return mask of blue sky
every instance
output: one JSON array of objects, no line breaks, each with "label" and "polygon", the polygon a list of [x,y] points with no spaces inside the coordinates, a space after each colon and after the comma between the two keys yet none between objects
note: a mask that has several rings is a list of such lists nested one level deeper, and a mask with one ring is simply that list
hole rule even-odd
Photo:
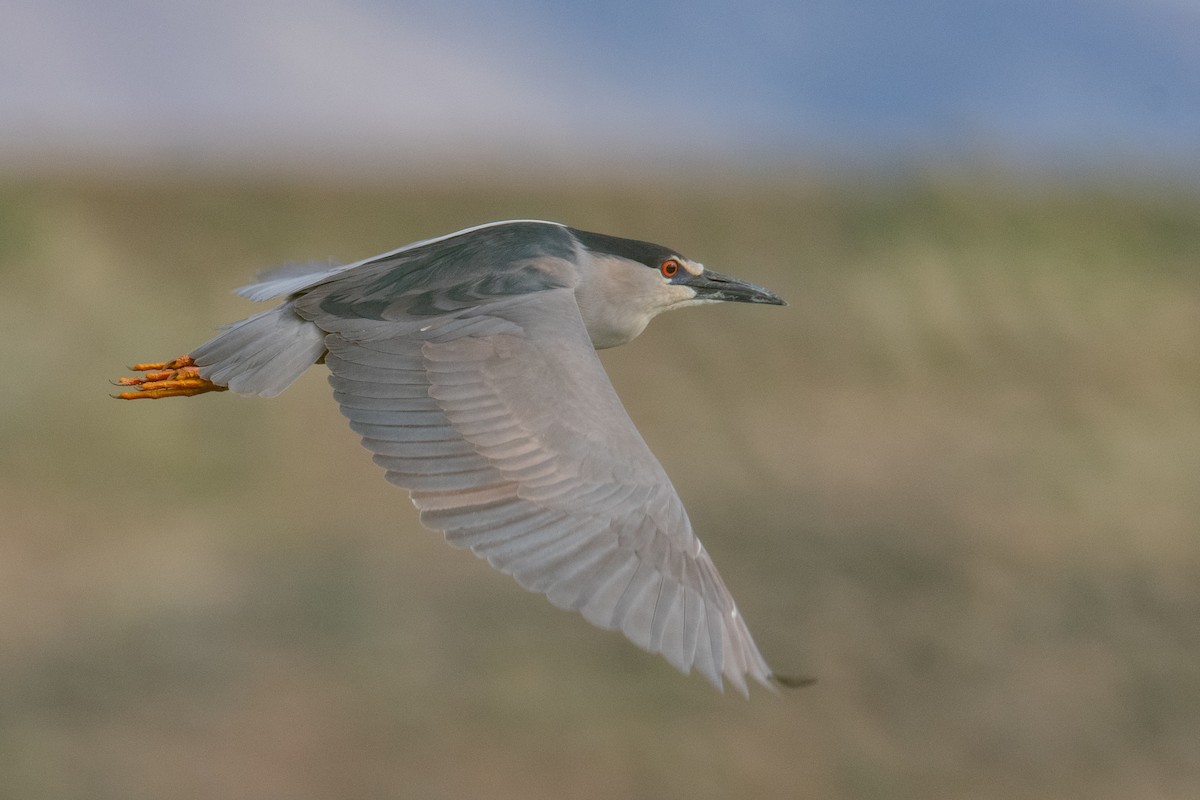
[{"label": "blue sky", "polygon": [[1138,164],[1200,170],[1200,0],[1010,0],[1006,2],[835,0],[689,3],[666,0],[631,2],[302,0],[292,2],[0,0],[0,169],[33,156],[140,162],[369,165],[406,169],[422,164],[507,159],[567,165],[654,161],[661,159],[785,160],[802,164],[983,159],[1024,166]]}]

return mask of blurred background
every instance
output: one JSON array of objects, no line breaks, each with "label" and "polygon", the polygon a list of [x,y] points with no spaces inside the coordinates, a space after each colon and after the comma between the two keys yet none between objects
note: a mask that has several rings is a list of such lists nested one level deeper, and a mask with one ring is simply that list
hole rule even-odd
[{"label": "blurred background", "polygon": [[[0,745],[0,798],[461,798],[465,797],[1196,798],[1200,784],[1200,6],[1188,0],[1070,0],[995,4],[848,2],[383,2],[379,0],[173,3],[0,0]],[[537,217],[660,243],[782,293],[790,308],[710,307],[662,317],[637,342],[603,355],[619,393],[671,476],[772,667],[820,679],[805,691],[724,695],[532,594],[420,527],[404,494],[387,484],[337,412],[320,368],[272,401],[223,395],[127,405],[106,397],[125,364],[178,356],[255,307],[229,293],[261,268],[291,261],[350,261],[483,221]]]}]

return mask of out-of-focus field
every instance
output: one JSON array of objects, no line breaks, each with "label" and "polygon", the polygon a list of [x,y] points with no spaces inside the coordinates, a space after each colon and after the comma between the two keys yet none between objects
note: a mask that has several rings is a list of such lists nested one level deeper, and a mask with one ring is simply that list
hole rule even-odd
[{"label": "out-of-focus field", "polygon": [[[537,189],[483,181],[441,189],[194,181],[8,180],[0,193],[0,797],[31,799],[315,798],[1192,798],[1200,796],[1200,196],[1145,190],[1025,187],[994,180],[923,179],[876,186],[728,177],[671,186],[604,183]],[[632,345],[604,354],[618,392],[673,479],[769,661],[777,670],[820,678],[805,691],[724,695],[532,594],[421,528],[404,493],[387,484],[337,412],[320,367],[273,401],[225,396],[120,404],[106,396],[125,363],[180,355],[255,307],[229,293],[262,267],[295,260],[352,260],[485,220],[533,216],[668,244],[714,267],[779,290],[791,307],[706,307],[665,316]]]}]

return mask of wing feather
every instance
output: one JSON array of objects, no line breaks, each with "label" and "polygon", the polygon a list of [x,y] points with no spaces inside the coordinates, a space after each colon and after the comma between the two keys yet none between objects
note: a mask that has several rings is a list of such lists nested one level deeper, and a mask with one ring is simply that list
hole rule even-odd
[{"label": "wing feather", "polygon": [[[684,673],[694,668],[720,689],[725,680],[744,694],[747,675],[767,685],[770,674],[707,554],[696,539],[677,494],[624,411],[590,343],[571,288],[550,288],[520,297],[504,297],[456,308],[453,300],[421,295],[390,297],[360,307],[345,299],[352,294],[340,285],[352,272],[317,286],[294,301],[298,313],[327,332],[324,343],[335,399],[391,482],[408,488],[426,526],[442,531],[450,545],[467,548],[560,607],[577,610],[599,627],[618,629],[643,649],[661,653]],[[418,307],[453,310],[426,318],[415,312]]]}]

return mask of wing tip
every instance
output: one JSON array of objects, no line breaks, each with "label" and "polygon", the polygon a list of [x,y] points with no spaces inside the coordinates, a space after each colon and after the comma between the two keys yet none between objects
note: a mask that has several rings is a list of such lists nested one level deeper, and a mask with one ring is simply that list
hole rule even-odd
[{"label": "wing tip", "polygon": [[817,677],[809,676],[781,675],[777,673],[769,673],[767,679],[771,685],[787,689],[797,689],[815,685],[818,681]]}]

